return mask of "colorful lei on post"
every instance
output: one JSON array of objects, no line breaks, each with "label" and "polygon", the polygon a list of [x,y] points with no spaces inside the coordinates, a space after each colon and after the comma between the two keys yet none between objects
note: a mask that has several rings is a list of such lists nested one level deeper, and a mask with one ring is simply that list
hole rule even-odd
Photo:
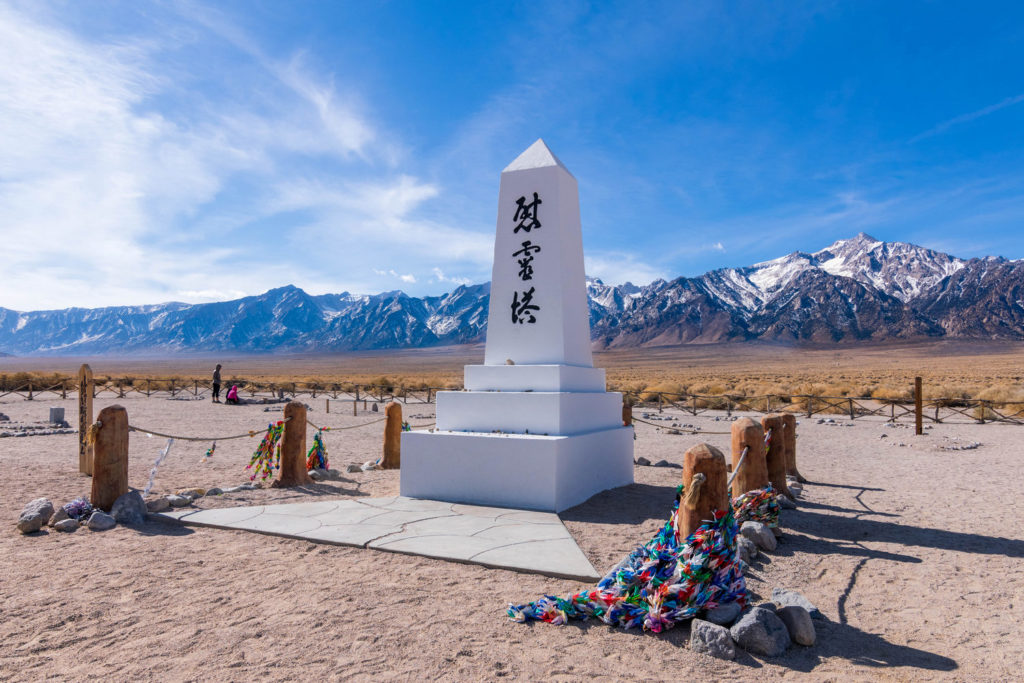
[{"label": "colorful lei on post", "polygon": [[317,430],[314,436],[312,445],[308,452],[306,461],[307,471],[315,469],[329,469],[328,452],[322,438],[322,430]]},{"label": "colorful lei on post", "polygon": [[572,619],[597,618],[607,624],[628,629],[639,625],[656,633],[719,605],[735,602],[744,607],[747,597],[742,562],[737,558],[736,547],[738,528],[731,510],[715,511],[713,520],[706,522],[681,544],[677,538],[677,511],[680,500],[678,496],[669,519],[654,538],[636,549],[605,576],[595,588],[579,590],[564,598],[549,595],[525,605],[509,605],[507,615],[519,623],[535,620],[561,625]]},{"label": "colorful lei on post", "polygon": [[732,500],[732,505],[737,523],[741,524],[745,521],[753,521],[762,522],[772,528],[778,527],[780,508],[774,488],[769,484],[766,488],[749,491]]},{"label": "colorful lei on post", "polygon": [[284,429],[284,421],[280,421],[275,424],[268,424],[267,431],[245,470],[254,469],[253,473],[250,477],[250,482],[258,476],[265,480],[273,475],[273,470],[280,467],[280,442]]}]

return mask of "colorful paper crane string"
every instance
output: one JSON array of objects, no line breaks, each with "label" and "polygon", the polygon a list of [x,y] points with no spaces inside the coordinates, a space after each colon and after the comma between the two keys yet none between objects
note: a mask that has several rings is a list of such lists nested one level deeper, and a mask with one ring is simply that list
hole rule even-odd
[{"label": "colorful paper crane string", "polygon": [[201,458],[200,463],[204,463],[213,457],[217,446],[216,442],[213,442],[210,448],[206,450],[204,454]]},{"label": "colorful paper crane string", "polygon": [[610,625],[626,628],[641,626],[654,632],[660,632],[719,605],[735,602],[742,606],[746,605],[747,595],[742,564],[736,553],[738,528],[732,510],[714,511],[714,519],[706,522],[680,545],[677,539],[677,515],[679,491],[668,522],[653,539],[636,549],[605,576],[594,588],[579,590],[565,598],[547,595],[536,601],[522,605],[509,605],[507,615],[517,622],[537,620],[560,625],[571,619],[597,618]]},{"label": "colorful paper crane string", "polygon": [[306,461],[307,471],[315,469],[329,469],[328,451],[322,437],[322,430],[317,430],[314,435],[312,445],[308,452]]},{"label": "colorful paper crane string", "polygon": [[280,467],[280,442],[284,429],[284,421],[279,421],[275,424],[269,424],[265,436],[254,453],[245,470],[254,470],[250,477],[250,482],[258,476],[265,480],[273,476],[273,470]]},{"label": "colorful paper crane string", "polygon": [[732,505],[737,523],[741,524],[746,521],[754,521],[761,522],[772,528],[777,527],[780,513],[780,507],[777,500],[777,494],[770,483],[766,488],[749,491],[732,500]]}]

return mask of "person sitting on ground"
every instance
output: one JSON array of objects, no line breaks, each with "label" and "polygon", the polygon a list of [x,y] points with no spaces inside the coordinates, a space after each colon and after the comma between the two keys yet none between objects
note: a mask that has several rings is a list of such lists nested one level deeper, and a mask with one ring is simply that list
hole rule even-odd
[{"label": "person sitting on ground", "polygon": [[238,389],[237,385],[232,385],[228,391],[226,395],[225,403],[235,405],[239,405]]}]

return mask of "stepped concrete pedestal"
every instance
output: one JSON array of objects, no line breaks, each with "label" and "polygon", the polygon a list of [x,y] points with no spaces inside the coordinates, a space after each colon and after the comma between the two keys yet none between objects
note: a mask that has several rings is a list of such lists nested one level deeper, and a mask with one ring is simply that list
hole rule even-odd
[{"label": "stepped concrete pedestal", "polygon": [[402,433],[401,494],[407,497],[558,512],[583,502],[598,492],[633,483],[633,430],[622,425],[622,394],[605,392],[605,370],[593,368],[576,180],[540,139],[502,172],[484,365],[465,367],[465,391],[437,393],[437,430]]}]

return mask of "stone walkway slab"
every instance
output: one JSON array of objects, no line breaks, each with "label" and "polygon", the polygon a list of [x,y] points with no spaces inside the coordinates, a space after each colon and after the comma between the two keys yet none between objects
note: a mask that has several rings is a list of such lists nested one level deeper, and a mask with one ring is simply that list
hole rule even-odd
[{"label": "stone walkway slab", "polygon": [[402,497],[388,497],[199,510],[185,509],[160,513],[164,517],[188,525],[243,530],[304,540],[410,554],[590,582],[598,581],[600,577],[555,513],[477,506]]}]

